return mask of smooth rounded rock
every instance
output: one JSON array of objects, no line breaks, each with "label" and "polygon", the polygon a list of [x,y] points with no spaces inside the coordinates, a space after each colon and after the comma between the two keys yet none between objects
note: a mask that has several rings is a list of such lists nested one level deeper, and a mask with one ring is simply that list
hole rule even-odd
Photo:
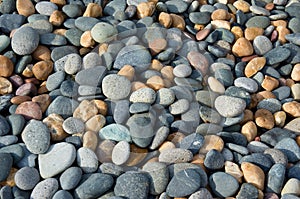
[{"label": "smooth rounded rock", "polygon": [[43,198],[48,199],[52,198],[52,197],[58,189],[59,185],[58,186],[58,181],[54,178],[48,178],[44,180],[39,182],[34,188],[31,193],[30,198],[36,199],[34,198]]},{"label": "smooth rounded rock", "polygon": [[112,159],[113,163],[117,165],[121,165],[125,163],[129,158],[130,154],[130,145],[125,141],[121,141],[117,144],[116,144],[112,152]]},{"label": "smooth rounded rock", "polygon": [[[229,174],[222,172],[216,172],[209,177],[209,184],[212,189],[213,193],[220,197],[229,197],[234,195],[238,189],[239,187],[238,181],[232,176]],[[225,184],[222,182],[226,182]]]},{"label": "smooth rounded rock", "polygon": [[91,33],[92,37],[96,42],[101,43],[108,42],[114,39],[115,36],[116,38],[117,33],[118,33],[116,28],[109,24],[104,22],[99,22],[91,29]]},{"label": "smooth rounded rock", "polygon": [[16,186],[23,190],[29,190],[33,189],[38,182],[39,182],[40,178],[38,170],[34,168],[28,167],[24,167],[22,168],[16,172],[14,179],[15,179]]},{"label": "smooth rounded rock", "polygon": [[31,54],[37,47],[39,43],[39,36],[38,34],[33,28],[29,27],[23,27],[19,29],[13,35],[11,43],[13,51],[18,54],[21,55]]},{"label": "smooth rounded rock", "polygon": [[124,76],[116,75],[112,74],[105,77],[104,78],[102,84],[102,86],[103,94],[107,97],[113,100],[118,100],[126,98],[129,94],[131,90],[131,84],[129,80],[125,77]]},{"label": "smooth rounded rock", "polygon": [[70,190],[76,187],[80,181],[82,176],[82,170],[78,167],[70,167],[64,171],[61,175],[59,179],[60,185],[63,190]]},{"label": "smooth rounded rock", "polygon": [[215,107],[216,109],[222,116],[227,117],[234,117],[241,114],[245,109],[246,107],[246,102],[243,100],[242,99],[229,96],[222,95],[222,96],[217,97],[215,101]]},{"label": "smooth rounded rock", "polygon": [[81,167],[82,170],[86,173],[92,173],[96,171],[98,167],[98,159],[95,153],[90,149],[85,147],[81,147],[81,148],[77,150],[77,155],[76,159],[77,165]]}]

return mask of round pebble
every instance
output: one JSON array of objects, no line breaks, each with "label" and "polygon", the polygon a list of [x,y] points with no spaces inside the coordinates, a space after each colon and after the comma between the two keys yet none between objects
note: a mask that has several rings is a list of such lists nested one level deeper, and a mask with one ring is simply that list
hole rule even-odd
[{"label": "round pebble", "polygon": [[[216,172],[209,177],[209,184],[212,189],[213,192],[219,197],[228,197],[233,196],[238,189],[239,187],[238,181],[232,176],[229,174],[222,172]],[[225,184],[221,182],[226,182],[226,184]]]},{"label": "round pebble", "polygon": [[33,189],[38,182],[39,182],[40,178],[38,170],[34,168],[28,167],[24,167],[22,168],[16,172],[15,177],[14,176],[15,182],[17,187],[23,190],[29,190]]},{"label": "round pebble", "polygon": [[129,158],[130,154],[130,145],[125,141],[121,141],[117,144],[116,144],[112,152],[112,159],[113,163],[117,165],[121,165],[125,163]]},{"label": "round pebble", "polygon": [[118,75],[112,75],[114,74],[106,76],[103,80],[102,85],[103,94],[107,97],[113,100],[118,100],[126,98],[129,94],[131,89],[131,84],[129,80],[126,77]]},{"label": "round pebble", "polygon": [[82,176],[82,170],[78,167],[70,167],[64,171],[61,175],[59,179],[60,185],[61,186],[63,190],[70,190],[76,187],[78,184]]},{"label": "round pebble", "polygon": [[52,197],[58,189],[59,185],[58,186],[58,181],[54,178],[48,178],[44,180],[39,182],[34,188],[30,196],[32,198],[52,198]]},{"label": "round pebble", "polygon": [[11,44],[13,51],[19,55],[23,55],[30,54],[36,49],[39,43],[39,36],[38,34],[33,28],[29,27],[21,27],[23,28],[19,28],[14,34],[11,41]]},{"label": "round pebble", "polygon": [[82,120],[74,117],[70,117],[64,121],[62,126],[66,133],[71,134],[83,133],[85,129],[85,126]]}]

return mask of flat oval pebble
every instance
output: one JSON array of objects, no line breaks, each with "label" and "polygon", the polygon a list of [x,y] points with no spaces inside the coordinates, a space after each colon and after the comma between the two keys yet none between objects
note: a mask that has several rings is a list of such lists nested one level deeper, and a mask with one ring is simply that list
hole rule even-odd
[{"label": "flat oval pebble", "polygon": [[0,167],[2,170],[2,172],[0,174],[0,180],[2,181],[6,180],[9,175],[11,168],[13,164],[13,160],[12,156],[8,153],[0,153],[1,166]]},{"label": "flat oval pebble", "polygon": [[62,126],[65,131],[66,131],[66,133],[70,134],[83,133],[85,129],[85,126],[82,120],[74,117],[70,117],[68,118],[63,122],[63,126]]},{"label": "flat oval pebble", "polygon": [[101,22],[100,22],[95,25],[94,26],[91,30],[91,34],[94,40],[99,43],[102,43],[111,41],[116,35],[118,33],[116,28],[111,25],[107,23]]},{"label": "flat oval pebble", "polygon": [[69,167],[61,174],[59,179],[60,185],[63,190],[70,190],[76,187],[80,181],[82,176],[82,170],[78,167]]},{"label": "flat oval pebble", "polygon": [[[234,195],[238,189],[239,188],[239,184],[237,180],[232,176],[229,174],[222,172],[216,172],[209,177],[209,185],[211,186],[213,193],[220,197],[229,197]],[[226,182],[225,184],[222,182]]]},{"label": "flat oval pebble", "polygon": [[55,4],[51,2],[42,1],[42,2],[37,3],[35,6],[35,7],[38,13],[39,12],[41,14],[49,16],[56,10],[58,9],[58,6]]},{"label": "flat oval pebble", "polygon": [[30,198],[43,198],[48,199],[52,198],[52,197],[58,189],[59,188],[58,181],[54,178],[48,178],[44,180],[39,182],[34,188],[31,193]]},{"label": "flat oval pebble", "polygon": [[111,124],[106,126],[99,131],[99,134],[100,138],[104,139],[108,139],[117,141],[121,141],[123,140],[129,142],[131,141],[131,138],[129,130],[124,126],[119,124]]},{"label": "flat oval pebble", "polygon": [[112,75],[114,74],[104,77],[102,84],[102,86],[103,94],[107,97],[113,100],[118,100],[126,98],[129,94],[131,89],[131,84],[129,80],[126,77],[118,75]]},{"label": "flat oval pebble", "polygon": [[24,55],[32,53],[37,47],[39,43],[39,36],[38,34],[33,28],[29,27],[23,27],[19,29],[14,33],[14,34],[11,41],[11,45],[14,52],[20,55]]},{"label": "flat oval pebble", "polygon": [[38,170],[34,168],[28,167],[24,167],[22,168],[16,172],[14,179],[15,179],[16,186],[23,190],[29,190],[33,189],[38,182],[39,182],[40,178]]},{"label": "flat oval pebble", "polygon": [[98,167],[98,159],[95,153],[90,149],[85,147],[81,147],[81,148],[77,150],[77,154],[76,161],[78,166],[86,173],[92,173],[96,171]]},{"label": "flat oval pebble", "polygon": [[245,109],[246,107],[246,102],[243,100],[242,99],[223,95],[216,98],[215,105],[216,110],[223,116],[226,117],[234,117],[241,114]]},{"label": "flat oval pebble", "polygon": [[300,149],[295,140],[290,138],[287,138],[283,139],[276,144],[274,148],[279,150],[283,152],[287,157],[289,162],[295,162],[299,160],[300,158]]},{"label": "flat oval pebble", "polygon": [[130,145],[125,141],[121,141],[117,144],[116,144],[112,152],[112,161],[117,165],[121,165],[125,163],[129,158],[130,152]]},{"label": "flat oval pebble", "polygon": [[248,92],[253,93],[257,91],[258,89],[258,84],[253,79],[244,77],[240,77],[234,80],[234,85],[236,86],[244,89]]},{"label": "flat oval pebble", "polygon": [[159,162],[171,163],[175,163],[188,162],[192,160],[193,155],[189,150],[185,149],[175,148],[177,149],[169,149],[162,151],[160,155],[159,156]]}]

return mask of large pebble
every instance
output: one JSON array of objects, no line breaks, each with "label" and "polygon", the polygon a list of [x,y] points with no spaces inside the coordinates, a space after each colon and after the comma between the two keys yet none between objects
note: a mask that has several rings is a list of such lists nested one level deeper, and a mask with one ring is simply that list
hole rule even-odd
[{"label": "large pebble", "polygon": [[[239,187],[238,181],[232,176],[229,174],[222,172],[215,172],[217,173],[213,173],[209,178],[209,184],[212,189],[213,193],[217,195],[219,197],[229,197],[234,195],[238,189]],[[224,183],[225,182],[227,183]]]},{"label": "large pebble", "polygon": [[58,181],[54,178],[48,178],[44,180],[39,182],[34,188],[31,193],[30,198],[35,199],[40,198],[51,199],[52,197],[58,189],[59,188]]},{"label": "large pebble", "polygon": [[126,98],[129,94],[131,90],[131,84],[129,80],[126,77],[118,75],[112,74],[113,75],[109,75],[103,78],[102,85],[103,94],[107,97],[113,100],[118,100]]},{"label": "large pebble", "polygon": [[253,41],[253,46],[255,53],[259,55],[263,55],[265,54],[272,49],[272,44],[270,40],[266,36],[260,35],[262,36],[257,36]]},{"label": "large pebble", "polygon": [[287,194],[291,194],[298,195],[299,197],[300,193],[300,180],[293,178],[292,178],[288,180],[284,186],[281,192],[282,195]]},{"label": "large pebble", "polygon": [[49,106],[47,110],[47,114],[49,115],[53,113],[61,115],[64,119],[65,118],[69,117],[73,115],[73,113],[77,107],[78,106],[78,102],[72,99],[62,96],[57,96],[59,97],[55,98]]},{"label": "large pebble", "polygon": [[117,165],[121,165],[125,163],[129,158],[130,154],[130,145],[125,141],[121,141],[117,144],[116,144],[112,152],[112,159],[113,163]]},{"label": "large pebble", "polygon": [[267,184],[267,188],[268,192],[273,192],[278,194],[281,192],[283,185],[285,177],[286,170],[285,165],[281,164],[274,164],[271,168],[268,173]]},{"label": "large pebble", "polygon": [[116,37],[117,33],[118,33],[116,28],[109,24],[104,22],[99,22],[91,29],[91,33],[92,37],[96,42],[101,43],[108,42],[112,40]]},{"label": "large pebble", "polygon": [[50,145],[50,133],[48,128],[45,124],[40,121],[35,120],[31,120],[26,126],[23,131],[21,136],[28,150],[32,153],[36,154],[40,154],[45,153],[48,149]]},{"label": "large pebble", "polygon": [[11,45],[14,52],[20,55],[22,55],[31,54],[37,47],[39,43],[39,36],[38,34],[33,28],[29,27],[21,27],[23,28],[19,28],[14,34],[12,38]]},{"label": "large pebble", "polygon": [[242,170],[244,175],[245,181],[252,184],[258,188],[258,189],[262,190],[264,189],[264,185],[265,175],[262,169],[254,164],[246,162],[244,162],[241,164],[241,168]]},{"label": "large pebble", "polygon": [[162,151],[160,155],[159,156],[159,162],[160,162],[169,163],[167,164],[175,163],[188,162],[192,160],[193,156],[193,155],[189,150],[185,149],[175,148],[177,149],[169,149]]},{"label": "large pebble", "polygon": [[216,109],[222,116],[227,117],[234,117],[240,115],[245,110],[246,106],[246,102],[243,100],[242,99],[229,96],[222,95],[222,96],[217,97],[215,101],[215,107]]},{"label": "large pebble", "polygon": [[152,104],[156,99],[156,94],[154,90],[150,88],[142,88],[138,90],[133,92],[130,96],[129,100],[134,103],[139,103],[137,102],[143,103],[147,103]]},{"label": "large pebble", "polygon": [[76,187],[80,181],[82,176],[82,170],[78,167],[70,167],[64,171],[60,176],[59,180],[61,188],[64,190],[70,190]]},{"label": "large pebble", "polygon": [[121,141],[123,140],[129,142],[131,141],[131,138],[129,130],[125,126],[118,124],[111,124],[106,126],[99,131],[99,134],[100,138],[104,139],[108,139],[117,141]]},{"label": "large pebble", "polygon": [[276,144],[274,148],[277,149],[278,149],[284,153],[287,157],[289,162],[295,162],[299,161],[300,157],[300,149],[295,140],[291,138],[286,138],[284,139],[283,139]]},{"label": "large pebble", "polygon": [[34,168],[30,167],[24,167],[22,168],[16,172],[14,179],[15,179],[16,186],[23,190],[29,190],[33,189],[38,182],[39,182],[40,178],[40,176],[38,170]]},{"label": "large pebble", "polygon": [[77,158],[76,156],[77,165],[81,167],[82,170],[86,173],[92,173],[96,171],[98,167],[98,159],[95,153],[90,149],[85,147],[81,147],[81,148],[77,150]]},{"label": "large pebble", "polygon": [[0,167],[1,171],[0,176],[0,180],[1,182],[5,180],[6,180],[9,175],[11,168],[13,164],[13,160],[12,156],[8,153],[0,153],[0,157],[1,163]]},{"label": "large pebble", "polygon": [[38,158],[39,166],[41,177],[45,178],[49,178],[54,176],[62,172],[66,169],[70,167],[73,163],[76,157],[76,153],[75,148],[74,146],[68,143],[65,143],[61,142],[63,143],[58,143],[50,146],[49,150],[44,154],[40,154]]}]

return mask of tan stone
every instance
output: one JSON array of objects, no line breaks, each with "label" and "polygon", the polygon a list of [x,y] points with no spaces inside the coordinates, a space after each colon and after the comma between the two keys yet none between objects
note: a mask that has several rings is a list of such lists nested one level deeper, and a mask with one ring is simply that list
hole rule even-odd
[{"label": "tan stone", "polygon": [[258,100],[258,102],[259,102],[264,99],[274,98],[275,100],[276,96],[270,91],[261,91],[257,93],[256,96]]},{"label": "tan stone", "polygon": [[162,11],[159,15],[159,19],[158,19],[160,24],[164,26],[166,28],[167,28],[171,27],[172,23],[172,18],[170,14],[163,12]]},{"label": "tan stone", "polygon": [[11,82],[7,79],[3,77],[0,76],[0,95],[4,95],[12,93],[13,89]]},{"label": "tan stone", "polygon": [[64,36],[67,30],[68,29],[61,28],[60,29],[56,29],[52,32],[55,34],[59,34],[58,35]]},{"label": "tan stone", "polygon": [[128,80],[132,81],[134,78],[135,74],[135,70],[133,66],[129,65],[124,65],[117,74],[120,75],[125,76]]},{"label": "tan stone", "polygon": [[98,160],[102,163],[108,162],[111,163],[112,161],[112,153],[113,149],[116,144],[114,141],[108,140],[101,140],[96,149],[96,153]]},{"label": "tan stone", "polygon": [[87,48],[91,47],[95,45],[95,42],[91,35],[91,31],[85,31],[81,36],[80,41],[80,45]]},{"label": "tan stone", "polygon": [[268,3],[265,5],[265,9],[269,10],[269,11],[273,10],[275,6],[274,3],[270,2],[272,3]]},{"label": "tan stone", "polygon": [[296,64],[296,66],[295,64],[291,73],[291,78],[295,81],[300,81],[300,64]]},{"label": "tan stone", "polygon": [[183,138],[184,140],[185,136],[183,133],[179,132],[174,132],[176,133],[172,133],[168,135],[167,140],[168,141],[170,141],[176,145],[174,146],[179,146],[179,144],[182,140]]},{"label": "tan stone", "polygon": [[235,163],[230,161],[226,161],[225,164],[225,173],[227,173],[231,175],[238,180],[239,183],[242,183],[243,173],[240,169],[238,165]]},{"label": "tan stone", "polygon": [[95,105],[98,110],[98,113],[104,116],[106,116],[108,107],[107,106],[106,102],[102,100],[95,100],[97,99],[90,101]]},{"label": "tan stone", "polygon": [[283,111],[279,111],[275,113],[274,112],[275,125],[279,127],[283,127],[285,125],[286,117],[286,113]]},{"label": "tan stone", "polygon": [[173,142],[169,141],[165,141],[159,148],[158,151],[161,152],[164,150],[172,149],[176,148],[175,144]]},{"label": "tan stone", "polygon": [[208,80],[208,85],[211,91],[212,91],[219,94],[224,94],[225,92],[225,88],[223,84],[215,78],[213,77],[209,77]]},{"label": "tan stone", "polygon": [[171,81],[173,81],[174,77],[173,70],[174,68],[171,66],[164,66],[160,71],[162,75],[162,77]]},{"label": "tan stone", "polygon": [[220,152],[223,150],[224,146],[224,142],[221,137],[220,137],[216,135],[206,135],[205,137],[205,141],[203,145],[200,149],[199,153],[201,154],[205,154],[209,151],[213,149],[214,149]]},{"label": "tan stone", "polygon": [[40,61],[33,65],[35,66],[32,67],[32,71],[35,77],[39,80],[46,80],[51,73],[53,69],[53,62],[48,60],[46,61]]},{"label": "tan stone", "polygon": [[237,0],[239,1],[235,1],[233,4],[234,7],[238,10],[240,10],[244,12],[245,13],[249,12],[250,10],[250,4],[247,2],[243,0]]},{"label": "tan stone", "polygon": [[211,21],[211,24],[214,29],[221,28],[223,28],[229,30],[231,29],[231,25],[229,21],[221,20],[213,20],[215,21]]},{"label": "tan stone", "polygon": [[102,115],[96,115],[91,118],[85,123],[85,127],[86,131],[89,131],[98,132],[102,129],[106,122],[106,120],[104,116]]},{"label": "tan stone", "polygon": [[276,79],[270,76],[268,76],[266,75],[261,85],[264,89],[268,91],[272,91],[273,90],[279,86],[279,81]]},{"label": "tan stone", "polygon": [[237,40],[234,44],[232,48],[232,51],[234,55],[239,57],[248,56],[253,54],[253,47],[249,40],[245,39],[247,38],[242,37],[238,39]]},{"label": "tan stone", "polygon": [[27,17],[35,13],[35,8],[31,0],[17,0],[16,3],[16,7],[19,14],[24,16]]},{"label": "tan stone", "polygon": [[137,81],[133,82],[131,84],[131,91],[133,92],[142,88],[147,88],[149,87],[145,84],[141,82]]},{"label": "tan stone", "polygon": [[292,95],[295,101],[296,100],[300,100],[300,84],[298,83],[297,83],[293,85],[292,84],[291,89]]},{"label": "tan stone", "polygon": [[243,125],[241,131],[241,132],[246,138],[248,142],[253,141],[254,139],[257,135],[257,128],[254,122],[253,121],[249,121]]},{"label": "tan stone", "polygon": [[295,84],[295,81],[289,78],[288,78],[286,79],[285,80],[286,86],[291,87]]},{"label": "tan stone", "polygon": [[87,6],[85,11],[83,15],[85,17],[91,17],[96,18],[102,16],[102,8],[99,4],[95,3],[89,3]]},{"label": "tan stone", "polygon": [[126,166],[134,166],[142,162],[146,157],[148,153],[148,150],[144,148],[140,148],[133,144],[131,144],[130,147],[130,154],[129,159],[125,162]]},{"label": "tan stone", "polygon": [[257,126],[268,129],[272,129],[274,127],[275,123],[273,115],[269,110],[263,109],[258,109],[255,113],[255,122]]},{"label": "tan stone", "polygon": [[199,52],[195,51],[191,51],[187,53],[187,58],[190,63],[195,69],[200,71],[203,76],[206,76],[207,73],[209,68],[209,64],[207,59],[204,55]]},{"label": "tan stone", "polygon": [[37,103],[40,106],[43,113],[46,111],[51,102],[51,99],[49,95],[47,94],[41,94],[43,95],[39,95],[32,98],[32,101]]},{"label": "tan stone", "polygon": [[244,124],[248,122],[253,120],[254,119],[254,115],[252,111],[248,109],[245,109],[244,112],[244,117],[242,121],[241,120],[240,124]]},{"label": "tan stone", "polygon": [[203,170],[206,171],[206,169],[204,165],[204,161],[206,156],[203,154],[196,154],[196,156],[195,154],[191,163],[194,164],[196,164],[202,167]]},{"label": "tan stone", "polygon": [[49,21],[52,25],[57,26],[61,26],[63,23],[65,19],[65,16],[63,12],[58,10],[55,10],[50,16]]},{"label": "tan stone", "polygon": [[50,2],[57,4],[59,6],[67,5],[66,4],[66,0],[50,0]]},{"label": "tan stone", "polygon": [[278,39],[281,44],[285,44],[287,41],[285,37],[286,35],[291,33],[289,29],[283,26],[279,26],[275,29],[278,31]]},{"label": "tan stone", "polygon": [[283,20],[274,20],[276,21],[271,21],[271,25],[275,26],[276,27],[282,26],[283,27],[287,27],[287,21]]},{"label": "tan stone", "polygon": [[14,70],[14,66],[12,61],[7,57],[2,55],[0,55],[0,76],[4,77],[8,77],[11,76]]},{"label": "tan stone", "polygon": [[282,108],[285,112],[294,117],[300,117],[300,103],[295,101],[291,101],[293,102],[288,102],[283,104]]},{"label": "tan stone", "polygon": [[12,167],[10,170],[10,172],[6,180],[1,182],[0,181],[0,186],[5,186],[14,187],[16,185],[15,180],[15,175],[18,170],[17,168]]},{"label": "tan stone", "polygon": [[263,28],[255,27],[250,27],[246,28],[244,32],[245,34],[245,38],[249,40],[249,41],[253,41],[255,38],[256,37],[262,35],[263,35],[264,31],[264,29]]},{"label": "tan stone", "polygon": [[247,183],[250,183],[257,187],[258,189],[263,190],[264,190],[264,185],[265,175],[262,169],[259,167],[251,163],[247,162],[243,162],[241,165],[241,168],[243,172],[244,178]]},{"label": "tan stone", "polygon": [[156,91],[158,91],[160,89],[165,87],[164,82],[164,81],[160,76],[156,75],[151,77],[147,80],[146,85],[147,83],[147,87],[148,86]]},{"label": "tan stone", "polygon": [[98,132],[88,131],[86,132],[85,132],[82,138],[83,146],[84,147],[88,148],[95,152],[96,149],[98,145]]},{"label": "tan stone", "polygon": [[98,109],[94,103],[87,100],[83,100],[75,110],[73,114],[73,118],[74,117],[82,119],[83,122],[85,122],[94,116],[98,114]]},{"label": "tan stone", "polygon": [[151,70],[153,70],[160,71],[164,66],[159,60],[155,59],[154,58],[151,62],[151,63],[148,69]]},{"label": "tan stone", "polygon": [[51,53],[50,49],[45,46],[41,45],[39,45],[33,53],[32,55],[35,60],[42,61],[51,60]]},{"label": "tan stone", "polygon": [[209,28],[205,29],[204,29],[197,32],[196,37],[197,40],[200,41],[204,39],[208,36],[211,31],[211,29],[207,29]]},{"label": "tan stone", "polygon": [[185,28],[185,22],[183,18],[183,17],[180,16],[175,14],[170,14],[172,18],[172,27],[177,28],[183,31]]},{"label": "tan stone", "polygon": [[252,77],[254,75],[264,67],[266,63],[266,58],[264,57],[255,57],[257,58],[253,58],[246,66],[244,72],[247,78],[248,77]]},{"label": "tan stone", "polygon": [[296,178],[290,178],[286,183],[283,188],[281,192],[281,195],[286,194],[291,194],[296,196],[300,196],[300,180],[299,180]]},{"label": "tan stone", "polygon": [[239,39],[240,38],[244,37],[244,33],[242,29],[240,28],[242,27],[237,26],[233,26],[231,29],[231,31],[234,35],[235,36],[235,40]]},{"label": "tan stone", "polygon": [[194,27],[194,29],[199,31],[204,29],[205,27],[205,25],[201,24],[195,24]]},{"label": "tan stone", "polygon": [[164,50],[167,46],[167,41],[165,39],[161,38],[156,38],[158,39],[155,39],[150,42],[148,43],[150,44],[148,44],[152,54],[155,55]]},{"label": "tan stone", "polygon": [[227,10],[223,9],[218,9],[214,11],[213,11],[211,15],[211,19],[214,20],[229,20],[230,18],[230,16]]},{"label": "tan stone", "polygon": [[62,125],[64,121],[64,120],[60,115],[56,114],[52,113],[54,114],[51,114],[44,119],[43,122],[44,123],[46,124],[50,131],[51,139],[53,141],[60,141],[67,137],[68,135],[63,129]]},{"label": "tan stone", "polygon": [[152,2],[142,2],[137,5],[137,15],[139,19],[140,17],[140,19],[145,17],[150,16],[154,13],[155,9],[155,4]]},{"label": "tan stone", "polygon": [[108,46],[108,44],[106,43],[102,43],[99,45],[98,54],[101,55],[107,52]]},{"label": "tan stone", "polygon": [[12,104],[14,104],[18,105],[22,103],[27,101],[31,101],[31,97],[29,96],[14,96],[14,97],[10,99],[12,100],[10,100]]}]

